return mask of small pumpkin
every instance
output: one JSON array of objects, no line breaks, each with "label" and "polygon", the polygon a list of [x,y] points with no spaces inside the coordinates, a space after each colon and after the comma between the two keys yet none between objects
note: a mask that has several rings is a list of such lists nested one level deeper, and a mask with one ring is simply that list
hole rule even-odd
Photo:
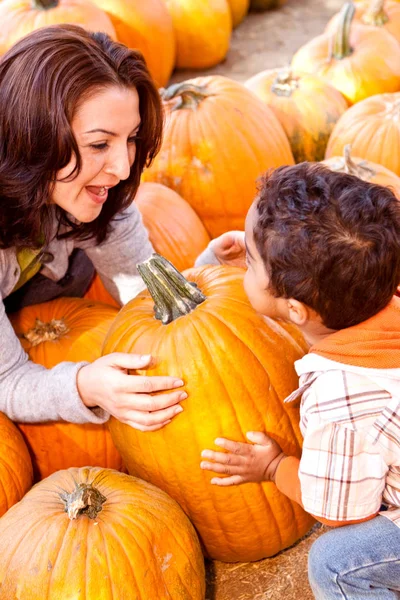
[{"label": "small pumpkin", "polygon": [[93,0],[94,3],[108,15],[115,29],[118,40],[130,48],[140,49],[152,76],[158,86],[165,86],[168,82],[174,67],[176,50],[174,29],[172,19],[163,0]]},{"label": "small pumpkin", "polygon": [[69,598],[91,600],[135,599],[140,600],[203,600],[205,592],[204,564],[199,543],[192,525],[176,503],[163,492],[150,484],[114,470],[86,467],[59,471],[37,485],[11,510],[0,520],[0,543],[2,550],[0,569],[0,599],[59,600]]},{"label": "small pumpkin", "polygon": [[108,333],[103,348],[104,354],[115,351],[149,353],[158,358],[151,369],[151,374],[173,373],[184,380],[189,399],[182,402],[183,412],[162,429],[149,434],[137,431],[112,418],[110,422],[110,431],[130,473],[152,482],[177,500],[195,526],[210,557],[222,561],[252,561],[273,555],[292,544],[308,531],[313,521],[299,505],[280,493],[272,482],[221,489],[210,484],[211,475],[199,468],[201,449],[213,447],[215,438],[221,436],[245,442],[246,431],[266,431],[280,443],[286,452],[299,456],[301,441],[298,407],[283,404],[283,399],[297,387],[298,382],[293,363],[302,356],[306,347],[300,332],[294,327],[263,318],[254,311],[247,300],[243,287],[244,269],[230,267],[203,267],[184,272],[190,283],[164,259],[156,255],[138,267],[155,301],[148,292],[143,292],[120,311]]},{"label": "small pumpkin", "polygon": [[326,158],[342,155],[345,145],[350,144],[354,155],[385,167],[400,177],[400,154],[397,150],[400,146],[400,93],[393,94],[380,94],[364,100],[347,110],[336,124],[329,140],[326,152]]},{"label": "small pumpkin", "polygon": [[267,105],[272,109],[287,134],[296,163],[304,161],[321,161],[324,157],[327,144],[334,125],[339,118],[348,108],[348,104],[342,94],[319,77],[311,74],[295,73],[290,68],[284,69],[266,70],[255,75],[245,82],[245,86],[256,94]]},{"label": "small pumpkin", "polygon": [[0,5],[0,20],[1,24],[0,43],[0,55],[4,54],[15,42],[31,32],[41,27],[56,24],[63,24],[67,23],[79,25],[90,31],[102,31],[108,34],[112,39],[116,40],[116,32],[109,17],[92,2],[85,0],[1,0]]},{"label": "small pumpkin", "polygon": [[[79,298],[60,298],[50,302],[26,307],[10,316],[10,320],[23,347],[32,361],[49,369],[63,361],[79,362],[84,361],[91,362],[100,356],[102,343],[109,328],[118,311],[110,306]],[[36,479],[41,479],[58,470],[72,466],[84,466],[88,464],[120,469],[122,464],[120,456],[113,444],[106,425],[64,423],[66,422],[49,422],[45,423],[19,423],[18,425],[30,450],[34,465]]]},{"label": "small pumpkin", "polygon": [[286,4],[287,0],[250,0],[250,10],[255,11],[262,11],[280,8],[282,5]]},{"label": "small pumpkin", "polygon": [[172,85],[162,93],[166,122],[162,147],[152,164],[143,174],[143,180],[161,183],[175,190],[191,205],[202,221],[212,238],[230,229],[243,229],[245,217],[257,191],[256,181],[268,168],[295,163],[288,139],[281,125],[271,109],[240,83],[221,76],[205,76]]},{"label": "small pumpkin", "polygon": [[374,28],[352,23],[355,9],[353,3],[346,3],[341,10],[337,23],[337,29],[332,36],[328,31],[313,39],[298,50],[294,56],[291,65],[294,70],[312,73],[320,76],[342,93],[350,103],[354,103],[376,94],[387,92],[397,92],[400,88],[400,46],[394,37],[382,28]]},{"label": "small pumpkin", "polygon": [[232,20],[232,25],[234,29],[242,22],[246,15],[249,9],[250,0],[228,0],[231,12]]},{"label": "small pumpkin", "polygon": [[5,414],[0,413],[0,454],[1,458],[0,463],[0,517],[6,513],[9,508],[20,500],[33,484],[33,471],[32,464],[28,449],[20,433],[17,428]]},{"label": "small pumpkin", "polygon": [[400,200],[400,177],[385,167],[357,157],[351,156],[351,146],[349,144],[344,147],[344,152],[342,157],[334,156],[321,162],[333,171],[346,173],[354,175],[365,181],[384,186],[389,187]]},{"label": "small pumpkin", "polygon": [[232,27],[232,19],[230,6],[227,0],[185,0],[164,0],[167,8],[172,18],[176,42],[176,68],[203,69],[214,66],[222,61],[228,52]]}]

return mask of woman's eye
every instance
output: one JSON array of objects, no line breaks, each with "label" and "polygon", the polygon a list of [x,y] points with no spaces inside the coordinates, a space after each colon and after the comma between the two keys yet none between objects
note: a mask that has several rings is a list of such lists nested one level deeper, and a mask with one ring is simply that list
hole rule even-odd
[{"label": "woman's eye", "polygon": [[96,150],[100,150],[98,151],[105,150],[108,146],[109,145],[105,142],[103,143],[95,144],[91,144],[91,148],[95,149]]},{"label": "woman's eye", "polygon": [[128,142],[129,144],[133,144],[137,142],[139,138],[138,135],[133,135],[135,136],[132,136],[128,138]]}]

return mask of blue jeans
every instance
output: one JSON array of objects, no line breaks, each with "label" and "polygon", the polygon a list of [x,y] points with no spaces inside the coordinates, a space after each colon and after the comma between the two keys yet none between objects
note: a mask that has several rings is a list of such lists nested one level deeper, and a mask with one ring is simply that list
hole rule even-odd
[{"label": "blue jeans", "polygon": [[316,540],[311,549],[309,556],[309,581],[316,600],[400,600],[400,528],[392,522],[383,516],[379,516],[363,523],[336,528],[329,531]]}]

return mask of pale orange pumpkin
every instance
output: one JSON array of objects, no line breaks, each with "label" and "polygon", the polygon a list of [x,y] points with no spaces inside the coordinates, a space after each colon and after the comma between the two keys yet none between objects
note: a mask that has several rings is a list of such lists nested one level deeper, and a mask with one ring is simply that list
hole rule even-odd
[{"label": "pale orange pumpkin", "polygon": [[0,520],[0,543],[2,550],[0,569],[0,599],[51,600],[73,599],[98,600],[167,600],[203,600],[205,592],[204,563],[196,533],[189,521],[175,501],[153,485],[114,470],[85,467],[59,471],[37,485]]},{"label": "pale orange pumpkin", "polygon": [[346,3],[343,7],[337,22],[337,29],[333,35],[326,32],[307,43],[296,52],[291,63],[293,70],[312,73],[322,77],[341,92],[351,104],[376,94],[387,92],[397,92],[400,88],[400,45],[394,37],[382,28],[373,28],[357,24],[351,24],[355,9],[353,3]]},{"label": "pale orange pumpkin", "polygon": [[295,73],[288,69],[277,69],[260,72],[245,82],[245,86],[252,91],[271,108],[283,127],[290,142],[294,158],[297,163],[304,161],[321,161],[324,157],[327,143],[334,126],[338,119],[348,109],[348,104],[342,94],[318,76],[304,73]]},{"label": "pale orange pumpkin", "polygon": [[[84,361],[91,362],[100,356],[103,340],[118,311],[110,306],[79,298],[60,298],[47,303],[26,307],[10,316],[10,320],[23,347],[32,361],[50,368],[63,361],[79,362]],[[36,479],[41,479],[60,469],[75,466],[93,465],[119,469],[123,463],[113,444],[106,425],[84,424],[77,424],[61,422],[33,423],[23,423],[17,424],[30,450],[34,466]]]},{"label": "pale orange pumpkin", "polygon": [[201,221],[190,205],[173,190],[161,184],[148,182],[141,184],[135,198],[136,203],[142,215],[144,224],[149,233],[149,238],[156,252],[163,255],[175,265],[177,269],[181,271],[193,266],[196,259],[209,243],[210,237]]},{"label": "pale orange pumpkin", "polygon": [[225,561],[254,561],[272,555],[289,546],[308,531],[313,521],[300,506],[279,492],[273,483],[268,483],[222,488],[210,484],[211,474],[201,470],[199,466],[201,449],[214,447],[214,438],[223,437],[245,442],[246,431],[265,431],[275,438],[289,454],[299,456],[301,443],[298,407],[283,404],[283,399],[297,387],[298,382],[293,363],[302,356],[306,348],[303,338],[296,328],[263,318],[252,309],[243,289],[243,269],[231,267],[204,267],[184,272],[191,285],[164,259],[156,255],[138,267],[148,287],[157,298],[155,314],[153,300],[148,292],[143,292],[120,311],[108,333],[103,350],[104,355],[114,351],[148,353],[157,358],[150,374],[172,373],[184,380],[188,398],[182,402],[183,412],[162,429],[151,433],[143,433],[112,419],[110,423],[110,431],[129,472],[152,482],[177,500],[195,526],[210,557]]},{"label": "pale orange pumpkin", "polygon": [[333,171],[351,174],[356,176],[365,181],[384,186],[389,187],[400,200],[400,178],[394,173],[381,165],[373,163],[364,159],[357,157],[351,156],[351,147],[349,143],[344,149],[343,156],[334,156],[321,162]]},{"label": "pale orange pumpkin", "polygon": [[119,41],[129,47],[139,49],[143,54],[150,72],[157,85],[162,87],[167,84],[175,64],[175,37],[172,19],[163,0],[93,0],[93,2],[109,16],[115,29]]},{"label": "pale orange pumpkin", "polygon": [[367,99],[350,108],[339,120],[333,130],[326,151],[326,158],[342,155],[345,145],[350,144],[354,155],[385,167],[400,177],[400,93],[376,95]]},{"label": "pale orange pumpkin", "polygon": [[29,33],[41,27],[56,24],[72,24],[79,25],[90,31],[102,31],[108,34],[111,38],[116,39],[116,32],[109,17],[92,2],[85,0],[1,0],[0,5],[0,20],[1,24],[0,43],[0,55],[4,54],[14,43]]},{"label": "pale orange pumpkin", "polygon": [[0,505],[0,517],[5,514],[8,509],[22,498],[32,485],[33,481],[33,473],[32,464],[28,449],[18,429],[6,415],[0,413]]},{"label": "pale orange pumpkin", "polygon": [[294,162],[288,139],[281,125],[271,109],[241,84],[228,78],[220,76],[209,76],[197,78],[171,86],[162,94],[166,117],[166,123],[161,150],[150,167],[143,172],[143,180],[161,183],[175,190],[194,208],[210,235],[214,237],[230,229],[243,229],[245,217],[257,191],[256,181],[267,169]]},{"label": "pale orange pumpkin", "polygon": [[186,0],[164,0],[167,8],[172,18],[176,42],[176,68],[202,69],[211,67],[222,61],[228,52],[232,27],[232,20],[231,11],[228,0]]},{"label": "pale orange pumpkin", "polygon": [[[399,3],[393,0],[362,0],[354,3],[356,10],[353,22],[374,27],[381,27],[390,33],[400,42],[400,7]],[[339,15],[335,15],[328,23],[325,31],[332,33],[336,27]]]},{"label": "pale orange pumpkin", "polygon": [[234,29],[242,22],[246,15],[249,9],[250,0],[228,0],[231,12],[232,20],[232,25]]}]

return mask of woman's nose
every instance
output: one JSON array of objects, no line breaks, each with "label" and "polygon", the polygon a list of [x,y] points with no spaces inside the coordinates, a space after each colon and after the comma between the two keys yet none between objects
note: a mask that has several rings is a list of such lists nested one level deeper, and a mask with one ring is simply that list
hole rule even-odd
[{"label": "woman's nose", "polygon": [[107,173],[112,175],[116,177],[120,180],[124,180],[128,178],[130,174],[130,170],[135,158],[135,152],[132,157],[132,149],[126,148],[122,150],[114,153],[107,162],[104,169]]}]

